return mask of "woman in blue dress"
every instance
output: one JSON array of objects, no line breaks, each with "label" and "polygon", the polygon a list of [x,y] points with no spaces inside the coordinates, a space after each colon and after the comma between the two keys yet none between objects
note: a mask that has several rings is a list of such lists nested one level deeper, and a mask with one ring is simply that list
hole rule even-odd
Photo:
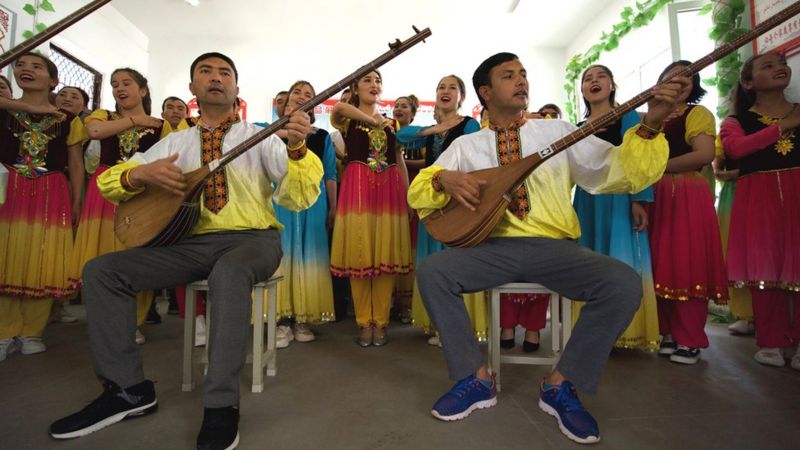
[{"label": "woman in blue dress", "polygon": [[[574,205],[580,222],[581,232],[579,243],[597,252],[619,259],[634,268],[642,278],[644,295],[641,304],[629,326],[616,343],[616,347],[643,349],[653,351],[658,349],[659,337],[657,311],[651,265],[651,258],[647,232],[648,218],[642,203],[653,203],[653,191],[651,186],[636,195],[610,194],[593,195],[576,186]],[[616,106],[615,99],[616,85],[611,71],[603,65],[592,65],[584,71],[581,81],[581,89],[586,109],[585,120],[579,126],[602,116]],[[596,133],[596,136],[617,146],[621,144],[626,132],[632,127],[640,123],[640,117],[636,111],[631,111],[615,123]],[[577,321],[583,303],[573,301],[573,320]]]},{"label": "woman in blue dress", "polygon": [[[465,87],[463,80],[455,75],[449,75],[442,78],[437,84],[435,114],[438,124],[431,127],[406,126],[398,132],[397,139],[401,145],[417,148],[424,143],[424,165],[420,169],[432,165],[454,140],[463,135],[479,131],[481,126],[475,119],[459,115],[458,110],[464,101]],[[487,340],[488,313],[487,304],[482,293],[464,294],[465,301],[476,337],[480,340]],[[434,333],[433,325],[425,309],[418,289],[415,282],[412,299],[412,317],[414,325],[421,328],[428,334],[432,335],[428,342],[432,345],[440,345],[439,339]],[[442,250],[444,246],[429,235],[426,230],[423,222],[418,222],[415,268],[429,255]]]},{"label": "woman in blue dress", "polygon": [[[306,139],[308,148],[318,156],[323,164],[324,172],[318,200],[308,209],[298,212],[288,210],[274,203],[276,218],[284,227],[281,233],[283,257],[277,274],[285,277],[278,287],[278,318],[295,320],[294,333],[286,320],[282,321],[276,333],[279,347],[286,347],[290,341],[309,342],[316,338],[308,325],[327,322],[335,319],[330,268],[330,255],[328,241],[328,228],[332,228],[337,204],[335,153],[328,131],[314,127]],[[296,81],[290,89],[283,114],[288,115],[316,95],[313,86],[306,81]],[[282,131],[277,133],[281,137]]]}]

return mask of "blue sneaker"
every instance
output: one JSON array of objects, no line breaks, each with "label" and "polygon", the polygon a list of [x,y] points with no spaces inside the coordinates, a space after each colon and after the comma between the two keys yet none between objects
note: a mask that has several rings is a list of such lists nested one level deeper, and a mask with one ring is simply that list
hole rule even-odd
[{"label": "blue sneaker", "polygon": [[565,381],[559,386],[555,386],[545,390],[540,385],[540,396],[539,405],[540,409],[556,418],[560,429],[569,439],[582,444],[596,443],[600,441],[600,434],[597,422],[583,406],[580,401],[573,385],[569,381]]},{"label": "blue sneaker", "polygon": [[451,421],[463,419],[469,415],[473,410],[487,408],[494,406],[497,402],[497,398],[496,383],[492,374],[492,386],[488,387],[479,379],[472,374],[456,383],[450,391],[445,394],[435,403],[431,412],[435,418],[445,421]]}]

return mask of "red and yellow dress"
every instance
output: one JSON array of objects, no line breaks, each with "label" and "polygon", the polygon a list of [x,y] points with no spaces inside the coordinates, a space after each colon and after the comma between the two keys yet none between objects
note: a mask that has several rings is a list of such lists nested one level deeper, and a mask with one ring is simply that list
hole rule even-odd
[{"label": "red and yellow dress", "polygon": [[65,116],[39,115],[0,110],[0,163],[9,171],[6,202],[0,208],[0,315],[0,339],[22,336],[41,336],[46,325],[53,299],[70,297],[76,290],[68,280],[67,264],[72,250],[72,202],[71,189],[65,171],[68,161],[68,147],[87,141],[86,131],[80,119],[68,112],[62,111]]},{"label": "red and yellow dress", "polygon": [[[657,298],[660,335],[670,335],[678,344],[693,348],[708,348],[708,340],[704,330],[709,300],[726,304],[728,297],[726,267],[724,262],[718,222],[711,190],[708,182],[699,170],[677,173],[667,173],[654,185],[654,202],[651,207],[650,222],[650,240],[655,288]],[[700,135],[716,136],[714,117],[708,109],[698,105],[689,105],[681,115],[664,123],[664,133],[669,143],[670,159],[692,152],[691,139]]]},{"label": "red and yellow dress", "polygon": [[395,148],[397,125],[395,120],[387,120],[377,127],[358,121],[346,119],[341,123],[332,123],[341,132],[348,152],[346,167],[342,178],[332,242],[331,271],[334,276],[350,278],[352,294],[355,304],[357,324],[362,327],[374,325],[385,328],[389,321],[389,311],[395,275],[409,273],[413,267],[412,261],[406,190],[401,172],[397,165]]},{"label": "red and yellow dress", "polygon": [[[162,126],[157,128],[131,127],[114,135],[100,140],[101,145],[99,166],[90,179],[75,239],[75,245],[69,265],[69,277],[75,288],[80,286],[83,267],[88,260],[107,253],[126,249],[114,234],[114,218],[116,206],[101,196],[97,183],[97,178],[110,167],[127,160],[137,152],[144,152],[169,133],[171,129],[167,122],[162,122]],[[137,294],[137,325],[143,323],[153,298],[152,291]],[[84,120],[87,125],[93,121],[102,121],[117,120],[123,118],[120,114],[99,108]]]}]

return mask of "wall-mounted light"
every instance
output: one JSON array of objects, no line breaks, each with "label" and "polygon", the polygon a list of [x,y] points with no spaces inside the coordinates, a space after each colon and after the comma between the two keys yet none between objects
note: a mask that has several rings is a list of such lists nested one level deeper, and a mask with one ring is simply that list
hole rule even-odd
[{"label": "wall-mounted light", "polygon": [[199,5],[199,0],[184,0],[185,2],[186,3],[194,7],[198,7]]}]

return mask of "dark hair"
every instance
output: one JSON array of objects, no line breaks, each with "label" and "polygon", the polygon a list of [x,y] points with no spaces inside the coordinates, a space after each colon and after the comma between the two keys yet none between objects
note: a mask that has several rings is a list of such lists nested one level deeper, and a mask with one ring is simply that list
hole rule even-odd
[{"label": "dark hair", "polygon": [[[696,104],[700,102],[707,92],[701,85],[700,81],[700,77],[698,73],[695,73],[692,77],[692,88],[686,102],[690,104]],[[683,60],[679,60],[672,63],[665,68],[659,76],[658,81],[660,83],[668,72],[675,67],[682,66],[688,67],[692,63],[689,61]]]},{"label": "dark hair", "polygon": [[755,61],[767,55],[777,54],[785,63],[786,59],[785,54],[776,52],[767,52],[760,55],[756,55],[752,56],[745,61],[740,72],[740,78],[735,89],[735,93],[733,103],[733,111],[735,115],[740,115],[749,110],[754,105],[756,98],[755,91],[746,89],[742,84],[742,81],[753,81],[753,70]]},{"label": "dark hair", "polygon": [[346,94],[351,93],[351,89],[348,87],[346,88],[342,91],[340,95],[342,95]]},{"label": "dark hair", "polygon": [[9,91],[13,94],[13,89],[11,84],[9,80],[5,76],[1,75],[0,76],[0,81],[4,82]]},{"label": "dark hair", "polygon": [[360,103],[358,96],[358,91],[357,86],[360,79],[374,72],[375,72],[382,81],[382,76],[379,70],[374,69],[362,77],[352,83],[349,88],[351,91],[351,96],[348,100],[348,103],[358,107]]},{"label": "dark hair", "polygon": [[[292,91],[296,88],[300,86],[306,85],[310,87],[314,96],[316,96],[316,90],[310,82],[303,80],[298,80],[292,84],[288,91],[285,92],[290,96]],[[309,116],[311,125],[315,122],[315,117],[313,112],[313,108],[307,113]],[[287,98],[287,104],[288,102],[288,96]]]},{"label": "dark hair", "polygon": [[[29,56],[37,57],[44,62],[47,68],[50,79],[58,82],[59,71],[56,65],[47,57],[37,52],[29,51],[19,56],[15,62],[20,60],[22,57]],[[55,85],[48,90],[52,91],[55,89]]]},{"label": "dark hair", "polygon": [[190,81],[193,81],[194,71],[197,65],[202,61],[213,58],[223,59],[222,60],[229,64],[234,73],[235,80],[238,84],[238,72],[234,63],[232,59],[225,55],[221,53],[217,52],[207,52],[197,57],[192,63],[190,67]]},{"label": "dark hair", "polygon": [[459,109],[462,105],[466,95],[466,87],[464,81],[458,76],[454,74],[450,74],[445,76],[440,79],[440,84],[443,79],[448,78],[454,78],[458,84],[461,95],[461,99],[457,106]]},{"label": "dark hair", "polygon": [[488,110],[488,106],[480,94],[479,90],[481,86],[491,86],[490,73],[491,69],[503,63],[519,59],[516,54],[505,52],[501,52],[490,57],[481,63],[475,71],[472,78],[473,86],[482,106]]},{"label": "dark hair", "polygon": [[89,101],[90,100],[89,95],[86,91],[79,87],[75,86],[63,86],[59,91],[59,93],[65,89],[69,88],[70,89],[74,89],[78,91],[81,96],[83,100],[83,104],[84,108],[88,107]]},{"label": "dark hair", "polygon": [[[124,72],[130,75],[136,83],[138,87],[146,90],[146,94],[142,98],[142,105],[146,115],[150,115],[152,102],[147,79],[139,72],[131,68],[126,67],[124,68],[120,68],[113,71],[110,78],[112,79],[117,73]],[[115,108],[118,113],[120,112],[119,105],[115,103]]]},{"label": "dark hair", "polygon": [[167,102],[172,101],[180,101],[186,108],[188,112],[188,105],[181,99],[177,97],[173,96],[168,96],[162,103],[162,109],[161,107],[162,113],[164,110]]},{"label": "dark hair", "polygon": [[558,115],[557,119],[558,118],[562,117],[562,112],[560,108],[556,105],[552,103],[548,103],[544,105],[537,111],[540,113],[545,109],[550,109],[555,110]]},{"label": "dark hair", "polygon": [[[611,90],[609,98],[609,105],[613,107],[616,105],[615,94],[616,94],[617,86],[612,72],[606,65],[595,64],[591,65],[584,70],[581,76],[581,84],[582,84],[587,73],[591,69],[595,68],[599,68],[606,72],[611,79]],[[587,110],[586,111],[583,118],[588,118],[591,112],[591,106],[584,96],[583,101]],[[553,105],[555,108],[559,108],[557,106]],[[559,112],[560,115],[560,109]]]},{"label": "dark hair", "polygon": [[[412,115],[416,115],[419,105],[419,100],[415,95],[411,94],[410,95],[398,97],[395,101],[395,105],[399,100],[404,99],[410,104],[411,112],[412,110]],[[413,122],[413,118],[412,116],[412,120]]]}]

